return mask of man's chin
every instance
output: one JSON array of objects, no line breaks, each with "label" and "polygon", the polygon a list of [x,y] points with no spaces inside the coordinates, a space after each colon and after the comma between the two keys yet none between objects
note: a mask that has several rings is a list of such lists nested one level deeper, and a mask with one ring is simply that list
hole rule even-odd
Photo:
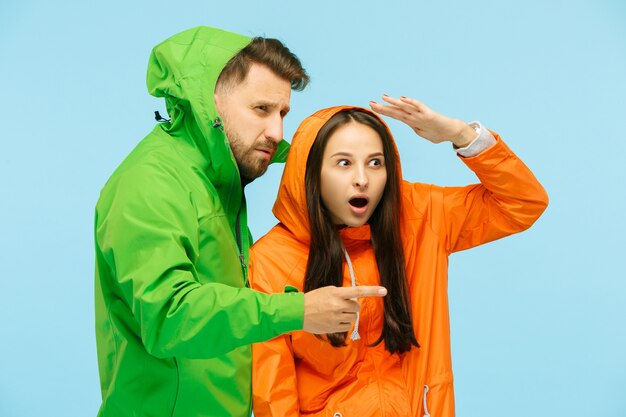
[{"label": "man's chin", "polygon": [[260,164],[253,168],[247,168],[240,171],[242,182],[244,184],[248,184],[252,182],[256,179],[265,174],[269,165],[268,163],[263,163],[265,164]]}]

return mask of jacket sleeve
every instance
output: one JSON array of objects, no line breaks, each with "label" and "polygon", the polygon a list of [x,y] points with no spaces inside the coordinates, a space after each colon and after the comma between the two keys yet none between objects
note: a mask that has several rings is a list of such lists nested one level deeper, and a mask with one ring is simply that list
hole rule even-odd
[{"label": "jacket sleeve", "polygon": [[[253,409],[255,417],[299,417],[299,405],[296,374],[293,349],[290,336],[285,334],[263,343],[253,344]],[[271,293],[284,290],[276,283],[282,279],[276,277],[270,281],[265,273],[264,263],[267,258],[261,255],[253,248],[251,255],[250,270],[250,281],[253,288],[265,292]]]},{"label": "jacket sleeve", "polygon": [[157,357],[211,358],[228,352],[237,347],[268,339],[288,331],[301,329],[303,317],[303,296],[299,294],[284,294],[268,295],[246,288],[239,288],[218,283],[221,277],[210,277],[213,283],[200,283],[195,266],[199,251],[199,225],[194,205],[180,186],[156,171],[153,176],[129,174],[121,177],[101,198],[96,209],[96,242],[97,250],[111,272],[105,276],[110,282],[100,284],[112,292],[106,295],[109,314],[116,315],[128,310],[132,311],[132,322],[126,330],[140,337],[147,351]]},{"label": "jacket sleeve", "polygon": [[539,217],[547,207],[548,197],[546,192],[528,168],[508,147],[495,132],[496,143],[490,148],[473,157],[460,159],[478,176],[481,183],[463,187],[442,187],[420,184],[410,184],[409,198],[417,210],[423,212],[429,220],[431,226],[445,241],[446,249],[448,253],[470,248],[528,229]]}]

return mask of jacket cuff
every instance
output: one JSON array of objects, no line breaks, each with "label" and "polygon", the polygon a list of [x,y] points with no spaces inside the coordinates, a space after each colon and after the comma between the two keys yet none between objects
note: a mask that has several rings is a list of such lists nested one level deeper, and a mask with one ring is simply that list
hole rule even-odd
[{"label": "jacket cuff", "polygon": [[491,169],[508,159],[514,155],[508,146],[504,142],[496,132],[490,132],[495,139],[495,143],[490,147],[479,154],[472,157],[463,157],[458,155],[465,165],[474,171],[478,169]]},{"label": "jacket cuff", "polygon": [[274,311],[273,323],[277,334],[281,334],[293,331],[302,330],[303,326],[304,312],[304,293],[298,292],[288,292],[284,293],[272,294],[272,301],[277,307]]},{"label": "jacket cuff", "polygon": [[454,147],[458,154],[466,158],[476,156],[486,150],[493,146],[496,142],[495,138],[488,129],[484,128],[480,122],[472,122],[468,124],[477,132],[477,136],[470,144],[463,148],[458,148]]}]

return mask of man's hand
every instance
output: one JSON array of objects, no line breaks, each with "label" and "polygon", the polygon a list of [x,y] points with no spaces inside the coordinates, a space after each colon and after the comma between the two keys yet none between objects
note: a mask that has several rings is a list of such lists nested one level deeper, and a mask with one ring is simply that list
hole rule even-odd
[{"label": "man's hand", "polygon": [[388,116],[405,123],[415,131],[420,136],[434,143],[439,143],[445,141],[450,141],[456,146],[460,148],[467,146],[476,138],[477,134],[468,124],[460,120],[451,118],[435,112],[419,101],[415,99],[404,97],[397,99],[383,94],[383,100],[390,104],[386,105],[370,101],[370,106],[372,110],[382,115]]},{"label": "man's hand", "polygon": [[322,334],[348,331],[355,320],[360,309],[360,305],[356,299],[360,297],[376,296],[381,297],[386,295],[387,291],[384,287],[374,286],[338,287],[332,286],[327,286],[308,292],[304,294],[304,319],[303,330],[315,334]]}]

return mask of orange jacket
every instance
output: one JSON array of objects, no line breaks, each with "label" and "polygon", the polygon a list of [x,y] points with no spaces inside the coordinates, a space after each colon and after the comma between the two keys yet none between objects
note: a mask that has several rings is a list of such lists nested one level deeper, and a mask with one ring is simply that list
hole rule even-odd
[{"label": "orange jacket", "polygon": [[[408,284],[415,335],[421,346],[401,355],[390,355],[384,348],[384,342],[368,348],[381,335],[383,320],[383,304],[380,298],[362,298],[359,329],[361,340],[345,340],[348,346],[337,348],[301,330],[253,346],[253,404],[255,416],[421,416],[454,417],[454,405],[447,290],[448,255],[527,229],[547,207],[547,194],[528,168],[509,149],[496,134],[497,144],[477,156],[460,159],[479,176],[481,183],[464,187],[445,187],[402,181],[402,227]],[[305,203],[304,175],[308,152],[321,126],[338,111],[348,107],[336,107],[322,110],[304,120],[295,134],[273,211],[280,223],[254,245],[251,252],[250,279],[253,288],[270,293],[281,292],[288,284],[302,291],[309,247],[309,226]],[[358,285],[379,285],[379,277],[370,238],[369,225],[342,229],[340,233],[353,265]],[[344,261],[344,286],[352,285],[348,269]]]}]

